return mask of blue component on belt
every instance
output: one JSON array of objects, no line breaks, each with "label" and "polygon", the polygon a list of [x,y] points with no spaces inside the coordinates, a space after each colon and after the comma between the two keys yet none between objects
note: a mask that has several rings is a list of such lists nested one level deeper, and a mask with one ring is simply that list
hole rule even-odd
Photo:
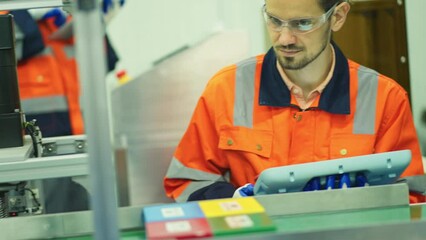
[{"label": "blue component on belt", "polygon": [[368,183],[368,181],[366,177],[363,173],[362,174],[361,172],[356,174],[356,186],[359,187],[363,187],[367,185]]},{"label": "blue component on belt", "polygon": [[334,189],[335,187],[335,180],[336,176],[334,175],[330,175],[326,177],[326,184],[325,188],[328,189]]},{"label": "blue component on belt", "polygon": [[303,189],[303,191],[312,191],[312,180],[309,180],[306,184]]},{"label": "blue component on belt", "polygon": [[305,186],[303,190],[304,191],[310,191],[319,190],[321,189],[320,178],[318,177],[316,177],[312,179],[308,181],[308,182]]},{"label": "blue component on belt", "polygon": [[321,189],[320,178],[318,177],[316,177],[312,179],[312,186],[313,190],[319,190]]},{"label": "blue component on belt", "polygon": [[350,188],[351,186],[350,177],[349,173],[345,173],[341,175],[341,178],[339,184],[339,188]]}]

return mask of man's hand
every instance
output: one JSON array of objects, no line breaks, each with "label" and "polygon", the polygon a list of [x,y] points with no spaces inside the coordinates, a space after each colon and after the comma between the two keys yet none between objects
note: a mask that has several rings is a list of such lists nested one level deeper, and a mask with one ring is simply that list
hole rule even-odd
[{"label": "man's hand", "polygon": [[117,7],[116,4],[119,3],[119,7],[122,7],[124,5],[125,1],[126,0],[102,0],[102,9],[104,13],[105,14],[106,14],[110,11]]},{"label": "man's hand", "polygon": [[253,189],[254,191],[254,185],[250,183],[248,183],[243,186],[238,188],[234,193],[233,198],[243,197],[252,196],[254,195]]}]

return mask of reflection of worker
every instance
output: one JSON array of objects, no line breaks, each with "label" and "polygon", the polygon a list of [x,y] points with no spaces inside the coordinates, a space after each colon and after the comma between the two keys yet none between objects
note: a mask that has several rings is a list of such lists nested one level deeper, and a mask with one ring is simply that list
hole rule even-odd
[{"label": "reflection of worker", "polygon": [[[65,13],[58,9],[43,9],[41,10],[22,10],[10,12],[14,17],[16,31],[18,64],[17,70],[22,108],[28,120],[36,119],[44,137],[59,136],[84,133],[83,118],[80,106],[80,86],[77,74],[77,67],[74,52],[74,37],[65,31],[61,34],[57,31],[68,26],[70,19]],[[68,211],[88,210],[88,198],[86,190],[70,178],[43,180],[43,184],[45,199],[45,213],[52,213]],[[108,56],[110,61],[108,63],[109,70],[113,69],[117,59],[116,55],[107,41]]]},{"label": "reflection of worker", "polygon": [[[63,27],[70,18],[65,16],[65,13],[57,9],[37,11],[38,10],[27,11],[23,10],[10,12],[14,15],[14,17],[18,34],[17,38],[20,39],[19,34],[23,35],[22,46],[22,50],[18,49],[19,53],[18,72],[19,85],[22,107],[28,119],[37,119],[37,123],[41,129],[45,137],[75,134],[83,134],[84,130],[82,112],[80,108],[80,86],[77,74],[77,68],[75,59],[74,42],[72,35],[66,35],[53,37],[61,27]],[[117,59],[109,44],[108,53],[114,56],[108,68],[112,69]]]},{"label": "reflection of worker", "polygon": [[[223,69],[211,79],[199,100],[188,128],[177,148],[164,181],[167,196],[179,201],[232,197],[237,188],[255,182],[256,177],[266,168],[303,163],[353,156],[406,149],[412,150],[412,161],[402,176],[423,174],[420,151],[406,91],[394,81],[346,58],[341,51],[331,40],[331,33],[341,29],[351,6],[344,0],[265,0],[264,14],[267,30],[274,45],[267,53],[241,62]],[[410,201],[420,201],[414,195]]]},{"label": "reflection of worker", "polygon": [[[49,37],[55,32],[65,23],[66,19],[64,16],[61,21],[57,21],[58,17],[52,15],[52,17],[43,17],[35,14],[31,14],[27,11],[14,11],[13,13],[18,31],[29,32],[28,22],[32,22],[31,31],[39,34],[39,38],[29,38],[28,34],[23,35],[29,40],[23,42],[23,54],[18,63],[18,75],[20,92],[23,109],[29,120],[35,118],[42,131],[44,136],[57,136],[83,133],[83,121],[79,101],[79,92],[80,92],[73,47],[73,38],[57,40]],[[29,49],[34,49],[33,54],[27,53]],[[27,19],[28,16],[34,19]]]}]

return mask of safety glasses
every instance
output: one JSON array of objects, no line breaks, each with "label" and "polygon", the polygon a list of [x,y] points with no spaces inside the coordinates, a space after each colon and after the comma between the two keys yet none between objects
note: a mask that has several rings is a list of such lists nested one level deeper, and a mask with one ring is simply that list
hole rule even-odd
[{"label": "safety glasses", "polygon": [[263,13],[266,24],[271,30],[276,32],[280,32],[285,28],[283,27],[287,27],[295,34],[306,34],[310,32],[314,31],[322,26],[330,17],[334,11],[334,10],[337,5],[338,4],[334,4],[328,11],[322,15],[318,17],[308,18],[296,18],[288,20],[283,20],[276,17],[267,12],[265,4],[263,7]]}]

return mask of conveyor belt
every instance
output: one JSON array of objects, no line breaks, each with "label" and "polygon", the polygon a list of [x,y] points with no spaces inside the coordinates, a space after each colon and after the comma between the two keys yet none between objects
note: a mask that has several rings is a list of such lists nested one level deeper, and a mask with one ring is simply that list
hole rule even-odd
[{"label": "conveyor belt", "polygon": [[[345,239],[423,239],[426,234],[426,205],[408,205],[408,188],[406,184],[395,184],[393,185],[325,191],[273,195],[256,197],[277,226],[277,232],[258,233],[247,235],[232,236],[233,238],[250,239],[264,238],[273,239],[341,239],[343,235]],[[91,211],[81,212],[0,219],[0,228],[5,239],[41,239],[54,238],[74,240],[93,239],[91,235],[93,231],[92,215]],[[122,231],[122,239],[144,239],[144,229],[140,217],[143,206],[119,208],[118,215],[119,226]]]}]

